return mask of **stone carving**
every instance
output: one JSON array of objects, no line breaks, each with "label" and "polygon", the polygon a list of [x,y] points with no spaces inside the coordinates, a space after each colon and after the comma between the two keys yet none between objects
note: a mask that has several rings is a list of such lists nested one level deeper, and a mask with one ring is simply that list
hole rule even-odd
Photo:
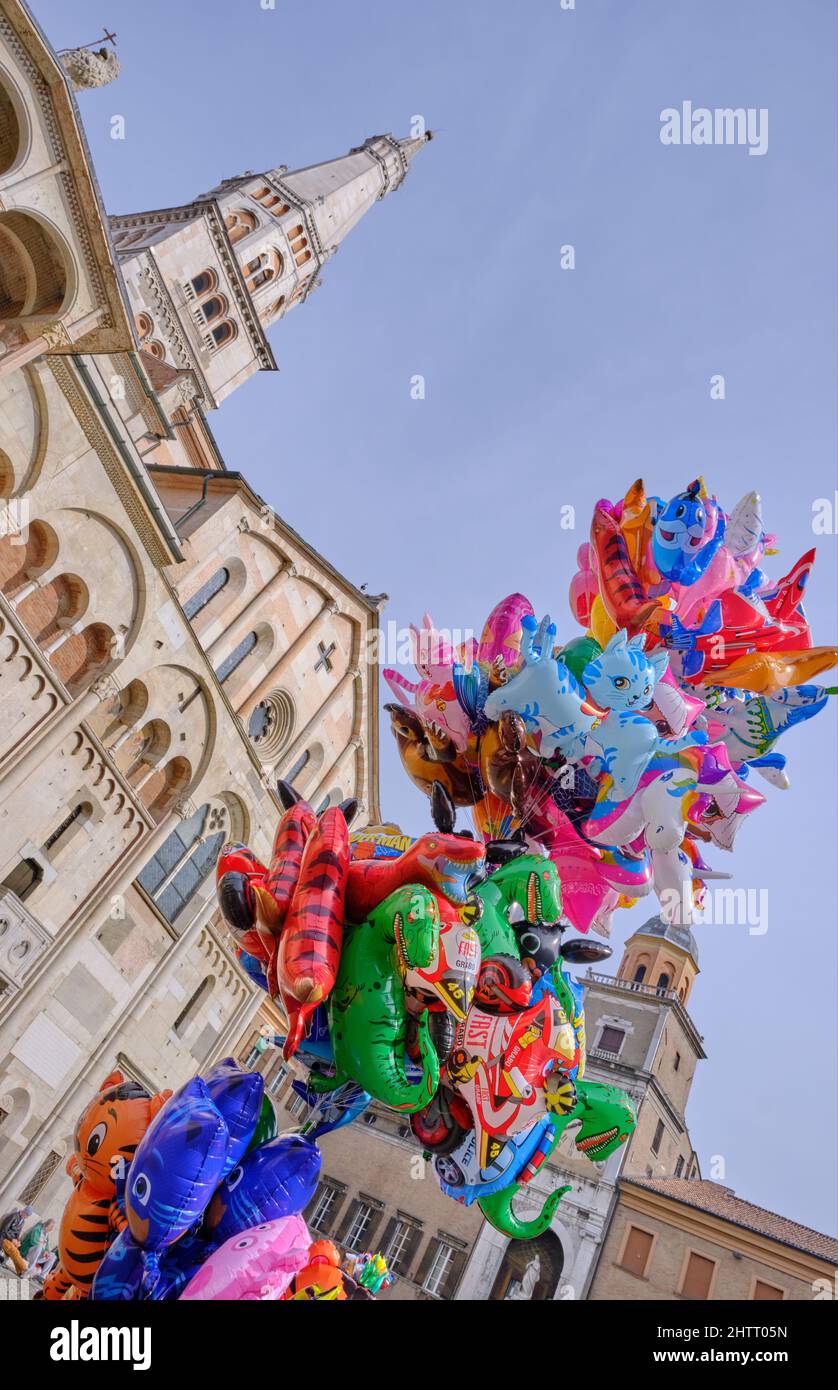
[{"label": "stone carving", "polygon": [[69,49],[60,55],[60,62],[75,91],[98,88],[109,84],[118,77],[121,69],[120,61],[114,49],[104,47],[95,50],[84,48]]},{"label": "stone carving", "polygon": [[12,891],[6,888],[0,888],[0,973],[15,986],[20,987],[31,969],[50,941],[49,934]]}]

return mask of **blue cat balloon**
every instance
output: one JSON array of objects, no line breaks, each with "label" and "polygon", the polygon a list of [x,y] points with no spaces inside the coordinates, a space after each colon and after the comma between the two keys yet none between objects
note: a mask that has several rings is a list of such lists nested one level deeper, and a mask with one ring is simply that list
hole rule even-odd
[{"label": "blue cat balloon", "polygon": [[290,1135],[276,1138],[251,1151],[220,1185],[207,1209],[206,1233],[219,1244],[240,1231],[264,1222],[299,1213],[309,1202],[315,1191],[321,1167],[321,1153],[314,1144],[302,1136]]},{"label": "blue cat balloon", "polygon": [[196,1077],[169,1098],[137,1146],[125,1187],[125,1211],[133,1240],[143,1248],[143,1291],[150,1295],[159,1275],[159,1253],[191,1227],[199,1217],[226,1170],[229,1130],[202,1080]]},{"label": "blue cat balloon", "polygon": [[225,1174],[236,1166],[245,1153],[259,1118],[264,1090],[263,1076],[258,1072],[245,1070],[239,1067],[232,1058],[226,1058],[215,1066],[204,1079],[208,1094],[225,1121],[229,1138]]},{"label": "blue cat balloon", "polygon": [[[685,586],[694,583],[705,571],[724,540],[726,525],[724,515],[714,502],[707,505],[702,495],[701,480],[694,480],[685,491],[663,505],[655,523],[652,539],[652,547],[655,564],[663,579]],[[708,509],[711,523],[714,515],[716,523],[712,535],[705,540],[708,525]]]},{"label": "blue cat balloon", "polygon": [[654,723],[641,712],[649,708],[653,700],[655,686],[667,669],[668,655],[665,649],[658,648],[647,654],[644,650],[646,636],[642,633],[628,640],[625,629],[620,629],[610,640],[602,652],[584,667],[583,681],[595,703],[608,711],[592,735],[592,739],[602,750],[598,760],[611,780],[604,783],[599,800],[622,802],[634,794],[653,755],[662,746],[669,755],[707,741],[706,733],[692,730],[678,738],[667,738],[664,744]]}]

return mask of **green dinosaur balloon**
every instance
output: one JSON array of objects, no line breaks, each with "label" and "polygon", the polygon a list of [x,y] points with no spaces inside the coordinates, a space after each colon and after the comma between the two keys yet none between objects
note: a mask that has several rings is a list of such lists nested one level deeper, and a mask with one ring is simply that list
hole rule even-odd
[{"label": "green dinosaur balloon", "polygon": [[433,894],[422,886],[408,885],[394,891],[361,925],[346,928],[336,983],[329,1000],[329,1026],[336,1070],[334,1078],[310,1078],[314,1090],[330,1090],[351,1079],[381,1102],[403,1112],[419,1111],[430,1102],[439,1084],[440,1062],[429,1035],[427,1010],[420,1016],[417,1031],[422,1076],[415,1084],[407,1079],[404,1060],[408,1018],[402,981],[404,973],[411,968],[427,968],[437,955],[440,927],[439,911]]},{"label": "green dinosaur balloon", "polygon": [[[547,1163],[569,1123],[582,1121],[573,1141],[578,1152],[597,1162],[605,1160],[627,1141],[636,1123],[636,1110],[628,1094],[614,1086],[589,1081],[577,1083],[577,1103],[567,1116],[556,1117]],[[561,1199],[571,1188],[565,1185],[551,1193],[537,1216],[526,1221],[514,1214],[513,1203],[521,1184],[515,1183],[499,1192],[479,1200],[480,1209],[490,1224],[505,1235],[517,1239],[533,1239],[548,1229]]]},{"label": "green dinosaur balloon", "polygon": [[524,854],[495,869],[488,878],[476,888],[475,893],[482,905],[481,917],[474,924],[480,940],[483,959],[496,954],[510,954],[520,959],[517,937],[509,920],[510,908],[518,919],[533,922],[556,922],[562,915],[561,883],[555,864],[544,856]]}]

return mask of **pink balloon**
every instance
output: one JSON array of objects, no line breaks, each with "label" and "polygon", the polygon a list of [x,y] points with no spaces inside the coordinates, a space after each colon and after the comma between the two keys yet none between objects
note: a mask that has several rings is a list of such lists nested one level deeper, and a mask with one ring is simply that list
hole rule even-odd
[{"label": "pink balloon", "polygon": [[294,1215],[251,1227],[230,1238],[207,1259],[180,1295],[181,1300],[192,1301],[225,1300],[275,1300],[281,1297],[297,1272],[306,1266],[311,1238],[305,1223],[300,1216]]}]

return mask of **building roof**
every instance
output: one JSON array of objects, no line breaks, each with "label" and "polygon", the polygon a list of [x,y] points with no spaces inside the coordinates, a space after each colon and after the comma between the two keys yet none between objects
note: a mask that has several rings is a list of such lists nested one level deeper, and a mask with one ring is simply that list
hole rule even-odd
[{"label": "building roof", "polygon": [[793,1248],[838,1264],[838,1240],[738,1197],[732,1189],[709,1180],[670,1177],[650,1178],[624,1176],[619,1179],[621,1185],[627,1184],[651,1191]]},{"label": "building roof", "polygon": [[655,916],[632,934],[666,940],[691,956],[696,965],[698,965],[698,946],[694,936],[689,927],[678,924],[666,924],[660,916]]}]

